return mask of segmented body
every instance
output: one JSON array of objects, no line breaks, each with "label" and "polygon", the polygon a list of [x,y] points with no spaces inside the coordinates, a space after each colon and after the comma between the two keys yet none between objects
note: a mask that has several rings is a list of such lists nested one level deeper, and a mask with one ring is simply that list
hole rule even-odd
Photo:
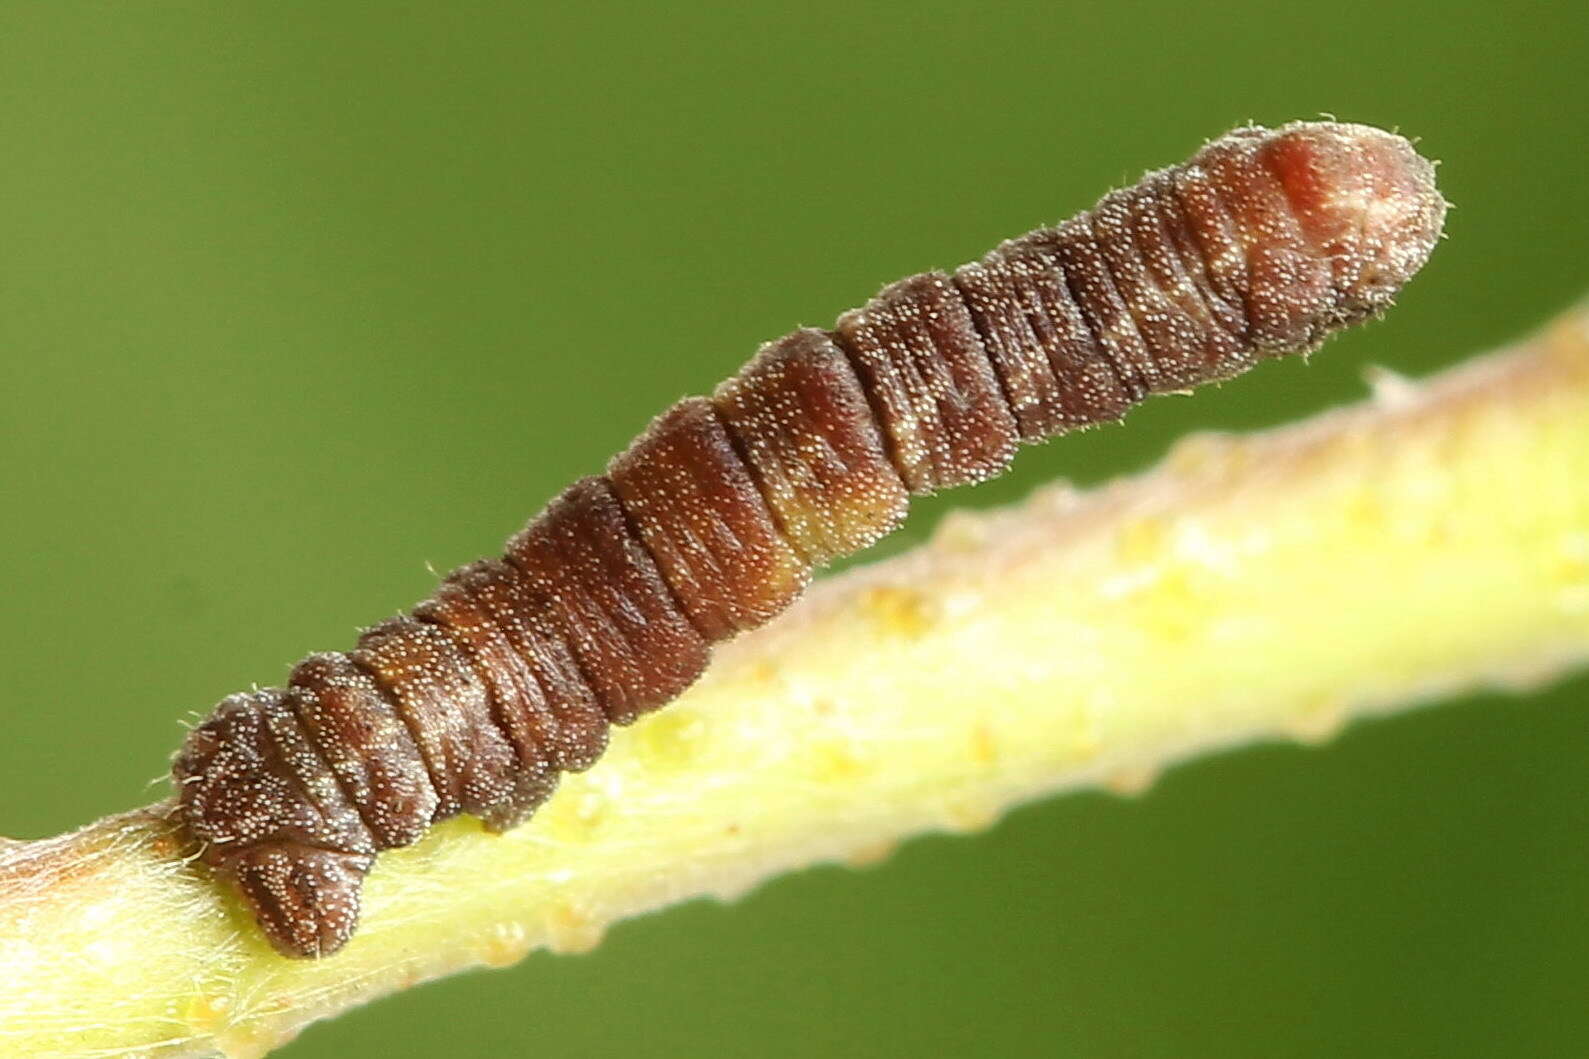
[{"label": "segmented body", "polygon": [[802,329],[770,343],[710,396],[680,400],[599,475],[576,482],[507,543],[506,554],[458,569],[408,615],[367,629],[351,652],[315,654],[296,666],[283,687],[229,697],[191,734],[173,764],[183,818],[208,864],[237,885],[272,943],[287,956],[322,956],[342,946],[357,925],[359,885],[379,851],[415,842],[433,822],[466,812],[501,830],[521,822],[553,792],[559,773],[587,768],[603,753],[610,724],[626,724],[676,698],[705,668],[712,644],[770,620],[799,595],[814,567],[864,547],[899,524],[910,497],[1000,474],[1019,444],[1117,418],[1145,396],[1230,377],[1269,357],[1313,349],[1328,332],[1378,313],[1430,254],[1444,218],[1431,167],[1402,138],[1361,126],[1304,122],[1280,129],[1240,128],[1057,227],[1033,230],[950,274],[928,272],[896,282],[828,330]]}]

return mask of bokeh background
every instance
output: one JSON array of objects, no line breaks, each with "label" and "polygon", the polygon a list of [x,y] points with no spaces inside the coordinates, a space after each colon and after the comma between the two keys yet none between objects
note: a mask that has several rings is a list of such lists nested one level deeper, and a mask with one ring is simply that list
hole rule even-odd
[{"label": "bokeh background", "polygon": [[[671,398],[711,386],[765,340],[803,322],[822,324],[900,274],[970,259],[1004,237],[1061,217],[1234,124],[1330,114],[1402,128],[1441,160],[1452,236],[1386,322],[1339,340],[1310,366],[1284,362],[1191,401],[1156,401],[1117,427],[1024,452],[1012,476],[926,504],[890,549],[922,539],[947,505],[1007,503],[1056,475],[1088,483],[1146,465],[1189,428],[1254,428],[1357,397],[1365,363],[1419,375],[1524,331],[1588,290],[1589,7],[1346,0],[1326,4],[908,3],[697,4],[26,2],[0,4],[0,832],[36,837],[156,798],[180,718],[423,596],[437,571],[489,551],[562,484],[596,468]],[[780,880],[730,908],[701,902],[618,927],[593,956],[534,956],[513,971],[468,975],[383,1002],[306,1033],[284,1056],[989,1054],[1087,1056],[1583,1055],[1589,1036],[1589,679],[1520,700],[1495,694],[1353,729],[1326,751],[1268,745],[1182,767],[1136,802],[1086,794],[1027,808],[978,839],[925,838],[866,874],[830,868]]]}]

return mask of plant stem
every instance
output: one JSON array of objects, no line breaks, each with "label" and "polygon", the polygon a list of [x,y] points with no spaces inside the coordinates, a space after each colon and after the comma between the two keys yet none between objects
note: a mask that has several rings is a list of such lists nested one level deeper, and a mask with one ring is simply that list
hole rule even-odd
[{"label": "plant stem", "polygon": [[284,960],[271,952],[229,894],[193,864],[160,805],[41,842],[0,843],[0,1054],[35,1057],[261,1055],[308,1023],[400,988],[477,964],[508,965],[537,947],[582,952],[615,920],[706,893],[729,898],[776,874],[822,861],[874,859],[903,837],[929,830],[979,831],[1012,806],[1058,790],[1096,784],[1132,793],[1173,760],[1268,735],[1323,740],[1351,716],[1403,708],[1476,685],[1532,686],[1589,655],[1589,310],[1580,310],[1516,349],[1478,359],[1422,385],[1381,378],[1370,402],[1259,436],[1186,438],[1156,471],[1085,494],[1054,486],[1013,511],[950,516],[928,546],[825,582],[776,624],[722,648],[709,675],[676,704],[620,733],[598,766],[570,779],[529,825],[497,837],[462,819],[437,828],[419,846],[384,854],[368,881],[363,927],[341,955],[318,962]]}]

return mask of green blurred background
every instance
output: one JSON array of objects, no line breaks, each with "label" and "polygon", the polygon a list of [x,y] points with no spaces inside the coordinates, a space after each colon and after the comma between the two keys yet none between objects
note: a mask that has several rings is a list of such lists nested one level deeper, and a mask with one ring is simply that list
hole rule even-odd
[{"label": "green blurred background", "polygon": [[[671,398],[711,386],[765,340],[803,322],[821,325],[898,275],[973,258],[1002,238],[1057,219],[1245,118],[1271,123],[1323,113],[1402,128],[1442,160],[1452,236],[1386,322],[1339,340],[1310,366],[1282,363],[1192,401],[1157,401],[1115,428],[1025,452],[1010,477],[927,504],[890,549],[924,537],[947,505],[1007,503],[1056,475],[1091,482],[1147,464],[1188,428],[1253,428],[1357,397],[1367,362],[1421,374],[1526,330],[1588,289],[1589,8],[1565,4],[987,4],[611,5],[6,1],[0,8],[0,658],[0,832],[38,837],[156,797],[180,719],[423,596],[439,570],[489,551],[563,483],[595,469]],[[309,1032],[283,1055],[770,1055],[939,1053],[1090,1056],[1580,1055],[1589,1048],[1588,680],[1524,700],[1491,696],[1354,729],[1327,751],[1265,746],[1180,768],[1139,802],[1082,794],[1018,812],[984,837],[918,840],[876,871],[821,870],[778,881],[730,908],[702,902],[619,927],[591,957],[535,956],[511,972],[469,975],[383,1002]]]}]

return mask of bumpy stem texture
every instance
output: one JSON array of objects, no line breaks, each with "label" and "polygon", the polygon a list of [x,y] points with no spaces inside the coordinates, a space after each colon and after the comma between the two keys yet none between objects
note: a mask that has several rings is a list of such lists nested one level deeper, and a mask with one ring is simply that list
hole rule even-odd
[{"label": "bumpy stem texture", "polygon": [[977,831],[1010,806],[1056,790],[1096,784],[1131,792],[1175,759],[1266,735],[1321,740],[1351,716],[1405,707],[1473,685],[1532,686],[1589,656],[1589,309],[1514,350],[1478,360],[1423,385],[1381,377],[1373,401],[1290,428],[1248,438],[1201,436],[1182,441],[1157,471],[1083,495],[1055,486],[1008,513],[950,516],[929,546],[823,583],[779,622],[726,646],[710,674],[669,709],[619,731],[596,767],[565,782],[532,823],[499,836],[462,817],[381,858],[368,880],[364,927],[340,954],[317,961],[284,960],[269,948],[235,898],[189,861],[162,805],[55,839],[0,846],[0,1054],[35,1057],[260,1055],[310,1021],[463,966],[509,964],[536,947],[582,951],[614,920],[704,893],[730,897],[772,875],[822,861],[872,858],[898,838],[931,829]]}]

